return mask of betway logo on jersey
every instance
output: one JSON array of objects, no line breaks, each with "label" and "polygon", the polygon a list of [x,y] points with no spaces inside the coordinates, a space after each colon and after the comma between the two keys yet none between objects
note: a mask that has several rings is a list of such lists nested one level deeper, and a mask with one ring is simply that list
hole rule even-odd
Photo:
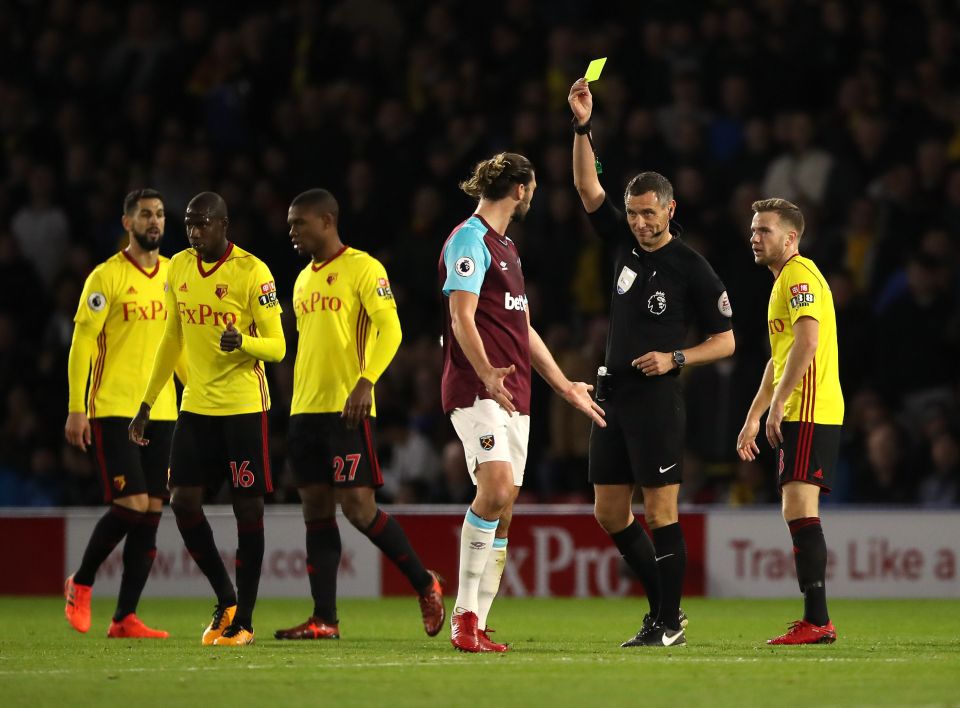
[{"label": "betway logo on jersey", "polygon": [[320,292],[315,291],[309,294],[309,298],[295,298],[294,303],[296,310],[298,314],[308,314],[317,311],[337,311],[341,310],[343,303],[339,297],[322,295]]},{"label": "betway logo on jersey", "polygon": [[209,305],[201,303],[195,308],[189,307],[187,303],[178,300],[178,307],[180,314],[182,324],[209,325],[224,327],[229,323],[235,324],[238,320],[237,314],[233,312],[216,311]]},{"label": "betway logo on jersey", "polygon": [[527,299],[526,295],[520,295],[515,297],[509,292],[505,292],[504,297],[504,306],[506,310],[526,311],[527,307]]},{"label": "betway logo on jersey", "polygon": [[121,302],[124,321],[143,321],[166,320],[167,314],[163,302],[159,300],[151,300],[145,305],[140,305],[136,302]]}]

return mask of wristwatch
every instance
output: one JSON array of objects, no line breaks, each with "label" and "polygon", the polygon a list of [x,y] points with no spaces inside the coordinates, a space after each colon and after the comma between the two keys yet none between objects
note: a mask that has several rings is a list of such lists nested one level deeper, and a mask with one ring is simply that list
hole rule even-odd
[{"label": "wristwatch", "polygon": [[672,358],[678,369],[682,369],[686,364],[686,360],[685,356],[681,350],[675,350],[672,355]]}]

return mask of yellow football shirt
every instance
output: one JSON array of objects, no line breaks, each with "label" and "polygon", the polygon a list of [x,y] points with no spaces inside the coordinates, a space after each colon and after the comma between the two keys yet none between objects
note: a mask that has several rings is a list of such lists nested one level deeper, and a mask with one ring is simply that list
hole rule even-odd
[{"label": "yellow football shirt", "polygon": [[[138,410],[150,373],[154,355],[165,328],[168,311],[165,305],[164,287],[169,260],[162,256],[151,272],[146,271],[125,252],[121,251],[97,266],[87,278],[74,320],[76,329],[73,347],[79,347],[81,338],[96,338],[91,356],[76,360],[72,355],[69,375],[69,412],[85,412],[91,418],[117,417],[132,418]],[[177,418],[176,390],[171,376],[165,383],[152,412],[153,420],[172,420]],[[89,378],[89,395],[83,400]]]},{"label": "yellow football shirt", "polygon": [[[174,255],[169,263],[167,298],[174,326],[179,327],[187,375],[181,406],[183,411],[212,416],[234,415],[265,411],[270,409],[269,390],[262,361],[242,350],[225,352],[220,349],[220,338],[229,321],[244,336],[244,346],[259,330],[277,332],[282,343],[282,331],[279,321],[281,310],[278,302],[274,280],[267,266],[259,259],[231,242],[223,256],[216,264],[204,264],[194,249],[187,249]],[[145,399],[149,404],[150,390]]]},{"label": "yellow football shirt", "polygon": [[839,378],[837,333],[836,320],[832,294],[824,278],[813,261],[798,254],[786,262],[774,284],[768,307],[768,327],[774,370],[774,387],[779,382],[783,374],[788,354],[794,342],[793,325],[800,317],[810,317],[819,321],[819,339],[815,357],[785,405],[784,420],[840,425],[843,421],[844,403]]},{"label": "yellow football shirt", "polygon": [[[293,302],[296,314],[299,339],[294,371],[294,383],[291,414],[342,412],[347,398],[362,373],[375,384],[377,376],[369,373],[371,352],[378,335],[370,317],[383,310],[396,308],[386,271],[380,262],[365,252],[345,246],[339,253],[323,263],[310,263],[300,273],[295,283]],[[374,401],[370,415],[377,415]]]}]

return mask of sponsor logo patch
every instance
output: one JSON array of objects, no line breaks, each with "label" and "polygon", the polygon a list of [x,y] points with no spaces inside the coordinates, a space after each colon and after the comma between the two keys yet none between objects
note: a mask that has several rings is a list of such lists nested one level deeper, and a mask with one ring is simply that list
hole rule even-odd
[{"label": "sponsor logo patch", "polygon": [[728,295],[725,290],[720,296],[717,304],[719,312],[726,317],[732,317],[732,309]]},{"label": "sponsor logo patch", "polygon": [[618,278],[617,285],[617,293],[621,295],[627,292],[632,286],[637,276],[636,272],[625,266],[624,266]]},{"label": "sponsor logo patch", "polygon": [[388,279],[384,278],[378,278],[376,291],[379,296],[386,299],[392,299],[393,297]]},{"label": "sponsor logo patch", "polygon": [[267,307],[273,307],[278,305],[278,300],[277,293],[274,291],[264,294],[260,295],[258,298],[260,305]]},{"label": "sponsor logo patch", "polygon": [[475,262],[470,258],[465,256],[457,260],[455,264],[455,270],[460,277],[470,277],[475,271]]},{"label": "sponsor logo patch", "polygon": [[495,445],[495,436],[491,434],[483,435],[479,437],[480,446],[483,450],[488,451],[493,449]]},{"label": "sponsor logo patch", "polygon": [[815,302],[815,295],[809,291],[809,285],[806,283],[799,283],[794,285],[790,286],[790,292],[792,296],[790,300],[791,307],[798,308],[807,306]]},{"label": "sponsor logo patch", "polygon": [[665,293],[662,291],[655,291],[648,299],[648,310],[654,315],[658,316],[663,314],[667,307],[667,302]]},{"label": "sponsor logo patch", "polygon": [[276,291],[275,281],[271,280],[271,281],[261,284],[261,293],[265,294]]},{"label": "sponsor logo patch", "polygon": [[524,295],[519,295],[515,297],[509,292],[505,292],[504,306],[506,310],[526,311],[527,305],[527,297]]},{"label": "sponsor logo patch", "polygon": [[107,306],[107,300],[104,294],[97,292],[93,292],[88,296],[87,301],[88,307],[95,312],[100,312]]}]

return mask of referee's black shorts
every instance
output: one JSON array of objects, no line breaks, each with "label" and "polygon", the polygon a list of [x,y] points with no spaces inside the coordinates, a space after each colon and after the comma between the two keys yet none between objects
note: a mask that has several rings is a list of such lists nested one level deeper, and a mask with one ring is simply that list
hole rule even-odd
[{"label": "referee's black shorts", "polygon": [[340,413],[304,413],[291,415],[287,441],[288,459],[298,487],[314,484],[331,485],[338,488],[347,487],[369,487],[378,488],[383,485],[383,477],[376,451],[374,436],[375,419],[367,417],[354,429],[347,427]]},{"label": "referee's black shorts", "polygon": [[645,377],[639,374],[619,377],[610,381],[610,390],[605,400],[597,402],[605,411],[606,428],[592,427],[589,449],[589,480],[594,485],[631,484],[643,487],[660,487],[681,482],[686,418],[682,387],[677,377],[672,375]]},{"label": "referee's black shorts", "polygon": [[91,418],[92,451],[105,504],[117,499],[142,494],[161,499],[168,500],[167,480],[174,421],[148,421],[144,436],[150,441],[148,445],[140,447],[129,440],[128,433],[130,419],[122,417]]},{"label": "referee's black shorts", "polygon": [[171,489],[178,486],[204,486],[210,495],[219,491],[225,480],[229,482],[235,495],[261,496],[273,491],[268,443],[269,435],[266,412],[218,416],[181,412],[176,425],[171,448],[169,485]]},{"label": "referee's black shorts", "polygon": [[790,482],[803,482],[819,486],[824,493],[828,494],[833,486],[840,444],[842,425],[837,425],[787,421],[781,423],[781,433],[784,441],[777,449],[776,453],[778,480],[778,489]]}]

